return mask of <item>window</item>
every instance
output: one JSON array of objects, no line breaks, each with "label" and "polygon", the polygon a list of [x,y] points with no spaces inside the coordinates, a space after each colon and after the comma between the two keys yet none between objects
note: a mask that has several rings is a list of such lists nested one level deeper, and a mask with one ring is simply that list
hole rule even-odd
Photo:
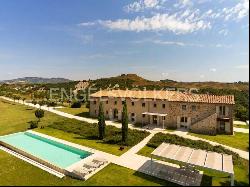
[{"label": "window", "polygon": [[219,110],[220,108],[220,115],[225,115],[225,108],[227,107],[223,106],[220,106]]},{"label": "window", "polygon": [[181,117],[181,122],[183,123],[187,123],[187,117]]},{"label": "window", "polygon": [[131,116],[135,116],[135,114],[133,113],[131,113]]},{"label": "window", "polygon": [[145,103],[142,103],[142,107],[145,107]]},{"label": "window", "polygon": [[97,111],[95,109],[95,114],[97,114]]},{"label": "window", "polygon": [[155,109],[157,106],[157,104],[155,102],[154,105]]},{"label": "window", "polygon": [[187,108],[187,106],[186,105],[182,105],[182,110],[186,110]]},{"label": "window", "polygon": [[131,121],[134,122],[136,120],[133,118],[131,118]]},{"label": "window", "polygon": [[198,108],[194,105],[192,105],[192,111],[196,111],[197,109]]},{"label": "window", "polygon": [[142,116],[144,119],[146,115],[144,114]]},{"label": "window", "polygon": [[165,108],[166,107],[165,104],[162,104],[162,108]]},{"label": "window", "polygon": [[122,101],[122,104],[125,104],[125,101]]},{"label": "window", "polygon": [[165,116],[164,117],[163,115],[162,120],[165,120]]},{"label": "window", "polygon": [[131,105],[134,106],[134,102],[132,102]]},{"label": "window", "polygon": [[114,104],[117,105],[117,101],[115,101]]},{"label": "window", "polygon": [[108,111],[106,111],[106,115],[108,115]]},{"label": "window", "polygon": [[94,104],[96,104],[96,101],[94,101]]},{"label": "window", "polygon": [[106,104],[108,104],[108,100],[107,99]]}]

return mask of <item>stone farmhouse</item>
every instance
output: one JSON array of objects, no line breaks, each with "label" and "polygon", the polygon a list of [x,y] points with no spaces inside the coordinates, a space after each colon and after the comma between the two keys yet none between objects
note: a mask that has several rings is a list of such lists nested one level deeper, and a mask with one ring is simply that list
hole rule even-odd
[{"label": "stone farmhouse", "polygon": [[103,101],[103,105],[106,119],[121,121],[121,115],[123,106],[123,102],[126,102],[128,111],[129,121],[134,124],[140,124],[141,126],[150,125],[157,128],[163,128],[170,129],[183,128],[195,133],[216,135],[214,134],[233,134],[233,108],[235,103],[233,95],[218,96],[205,94],[195,94],[172,91],[143,91],[121,90],[102,90],[104,91],[99,91],[91,95],[90,100],[90,116],[97,117],[98,113],[99,103]]}]

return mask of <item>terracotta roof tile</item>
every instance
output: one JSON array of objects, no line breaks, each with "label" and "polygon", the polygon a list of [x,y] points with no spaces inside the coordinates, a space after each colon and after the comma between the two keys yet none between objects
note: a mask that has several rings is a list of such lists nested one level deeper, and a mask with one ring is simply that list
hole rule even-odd
[{"label": "terracotta roof tile", "polygon": [[175,102],[187,102],[206,103],[210,103],[217,104],[221,103],[224,104],[235,104],[234,97],[233,95],[228,95],[220,96],[205,94],[199,94],[185,93],[174,91],[144,91],[124,90],[103,90],[95,93],[90,96],[93,97],[110,97],[125,98],[146,99],[162,99]]}]

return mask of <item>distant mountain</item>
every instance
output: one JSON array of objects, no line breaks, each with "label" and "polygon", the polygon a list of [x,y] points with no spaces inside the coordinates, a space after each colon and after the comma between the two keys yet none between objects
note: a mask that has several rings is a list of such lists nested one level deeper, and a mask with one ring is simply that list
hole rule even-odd
[{"label": "distant mountain", "polygon": [[163,79],[165,80],[160,80],[161,82],[170,83],[174,83],[178,82],[170,79]]},{"label": "distant mountain", "polygon": [[129,88],[127,89],[137,88],[141,89],[145,88],[148,90],[156,89],[169,88],[179,88],[188,89],[192,88],[203,89],[209,88],[220,89],[228,89],[237,90],[248,91],[249,89],[249,83],[247,82],[236,82],[232,83],[220,82],[211,82],[213,81],[207,82],[180,82],[173,80],[168,79],[164,80],[156,81],[147,80],[135,74],[123,74],[115,77],[103,78],[91,81],[91,82],[95,87],[104,89],[109,88],[117,88],[124,89]]},{"label": "distant mountain", "polygon": [[60,83],[69,82],[73,81],[68,79],[62,78],[49,78],[33,77],[23,77],[25,78],[20,78],[9,80],[0,81],[0,83],[17,84],[34,84],[55,83]]}]

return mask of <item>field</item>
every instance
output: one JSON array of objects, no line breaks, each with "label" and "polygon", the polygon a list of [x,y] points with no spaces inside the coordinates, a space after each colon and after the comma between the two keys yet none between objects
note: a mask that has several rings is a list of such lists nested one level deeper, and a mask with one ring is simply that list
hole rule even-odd
[{"label": "field", "polygon": [[171,185],[171,183],[146,175],[137,172],[126,168],[111,164],[86,181],[82,181],[73,179],[68,177],[61,179],[42,170],[30,164],[8,154],[0,150],[0,163],[1,167],[0,174],[0,185],[3,186],[14,186],[12,185],[23,186],[27,185],[34,186],[95,186],[103,185],[110,186],[114,186],[118,184],[124,186],[128,185],[133,186],[133,185],[138,186],[150,186]]},{"label": "field", "polygon": [[56,109],[59,111],[60,111],[71,114],[76,116],[85,117],[89,117],[89,109],[87,108],[83,105],[81,108],[73,108],[67,107]]},{"label": "field", "polygon": [[[35,109],[30,107],[24,106],[19,104],[6,101],[0,99],[0,121],[1,119],[0,128],[0,135],[4,135],[8,134],[27,130],[29,126],[28,122],[32,121],[37,120],[34,114],[35,110]],[[40,125],[46,126],[51,124],[54,121],[56,121],[63,118],[59,116],[48,112],[45,112],[45,117],[41,121]]]},{"label": "field", "polygon": [[238,124],[234,124],[234,127],[239,128],[249,129],[249,125],[244,125]]},{"label": "field", "polygon": [[[67,177],[60,179],[46,172],[0,150],[0,185],[45,185],[82,186],[95,185],[93,186],[104,185],[139,185],[155,186],[160,185],[170,185],[170,183],[159,179],[142,174],[126,168],[111,164],[94,176],[85,182],[72,179]],[[0,107],[1,111],[0,116],[0,135],[4,135],[21,131],[25,131],[29,126],[28,122],[36,119],[34,115],[34,109],[14,103],[4,101],[0,99]],[[74,138],[77,136],[72,133],[68,133],[47,127],[58,121],[69,120],[48,112],[45,112],[45,117],[41,121],[41,125],[46,127],[43,129],[37,128],[38,131],[42,130],[48,134],[50,133],[56,137],[60,137],[67,140],[84,145],[85,145],[109,152],[117,153],[119,145],[104,144],[96,141],[85,140],[81,138]],[[121,154],[129,148],[126,149],[119,154]]]},{"label": "field", "polygon": [[[99,185],[141,185],[145,186],[168,185],[172,185],[168,182],[164,181],[137,172],[126,168],[111,164],[101,171],[85,182],[65,177],[64,179],[60,179],[44,171],[29,164],[2,151],[0,151],[0,163],[1,167],[0,174],[0,185],[64,185],[76,186]],[[124,151],[117,150],[120,146],[118,142],[111,144],[109,141],[113,142],[119,140],[119,130],[113,127],[108,130],[108,138],[106,143],[96,139],[95,134],[95,127],[88,124],[56,115],[49,112],[45,112],[45,117],[41,120],[40,124],[46,127],[43,129],[37,128],[36,131],[69,141],[107,152],[117,155],[121,155],[128,150],[131,146],[125,147]],[[32,120],[36,120],[34,113],[35,110],[29,107],[4,101],[0,99],[0,122],[0,135],[3,135],[27,130],[29,126],[28,122]],[[206,171],[201,185],[228,185],[230,180],[227,175],[209,171]],[[247,173],[248,169],[248,161],[242,159],[242,163],[234,166],[235,172],[235,180],[237,185],[247,185],[249,182]],[[138,153],[145,156],[149,156],[153,149],[152,147],[146,146]],[[140,139],[132,139],[130,143],[137,141],[147,135],[139,134],[134,136]],[[91,135],[88,129],[94,134]],[[92,135],[88,138],[86,137]]]},{"label": "field", "polygon": [[190,135],[198,137],[212,141],[220,143],[232,147],[246,151],[249,151],[249,134],[247,133],[243,133],[235,132],[235,134],[233,135],[219,135],[213,136],[205,135],[190,133],[188,134]]},{"label": "field", "polygon": [[[119,156],[124,153],[132,146],[136,144],[136,142],[140,141],[148,135],[148,134],[141,131],[133,131],[129,130],[129,133],[136,133],[134,140],[131,135],[129,139],[130,145],[128,146],[124,146],[124,150],[119,150],[120,146],[119,142],[120,138],[120,129],[114,127],[108,126],[106,128],[107,133],[106,142],[98,139],[98,126],[94,125],[83,122],[77,120],[65,118],[49,112],[45,112],[45,117],[41,119],[39,126],[44,126],[44,129],[39,128],[35,129],[36,131],[69,141],[92,148],[100,150],[109,153],[114,154]],[[34,113],[35,109],[15,103],[7,102],[0,100],[0,107],[3,112],[0,113],[0,135],[4,135],[8,134],[22,131],[26,131],[29,127],[28,122],[32,120],[36,120]]]}]

